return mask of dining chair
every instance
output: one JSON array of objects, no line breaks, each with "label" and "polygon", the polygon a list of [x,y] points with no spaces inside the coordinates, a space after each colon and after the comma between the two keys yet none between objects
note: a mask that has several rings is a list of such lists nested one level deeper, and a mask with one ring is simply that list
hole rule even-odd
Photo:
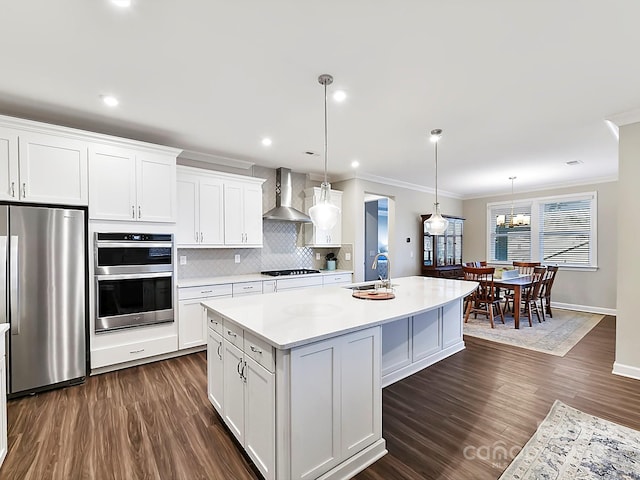
[{"label": "dining chair", "polygon": [[543,277],[548,268],[541,266],[536,266],[531,276],[532,278],[532,284],[524,290],[522,302],[524,306],[524,311],[527,315],[529,321],[529,325],[532,326],[532,309],[535,313],[539,323],[541,323],[540,311],[538,308],[538,303],[541,297],[541,292],[543,284]]},{"label": "dining chair", "polygon": [[503,324],[505,323],[501,300],[496,294],[496,290],[493,277],[495,269],[494,267],[477,267],[463,266],[464,278],[466,280],[475,281],[479,283],[477,289],[468,297],[466,305],[465,322],[467,322],[471,313],[474,313],[474,318],[477,318],[478,313],[485,315],[489,318],[491,327],[494,328],[494,309],[497,309]]},{"label": "dining chair", "polygon": [[543,319],[545,314],[547,314],[552,318],[553,318],[551,307],[551,292],[554,281],[559,268],[558,266],[547,266],[546,272],[544,274],[543,279],[543,283],[542,288],[540,294],[540,301],[541,309],[543,313]]},{"label": "dining chair", "polygon": [[513,266],[517,268],[521,275],[531,275],[533,272],[535,267],[541,266],[541,262],[527,262],[513,261]]}]

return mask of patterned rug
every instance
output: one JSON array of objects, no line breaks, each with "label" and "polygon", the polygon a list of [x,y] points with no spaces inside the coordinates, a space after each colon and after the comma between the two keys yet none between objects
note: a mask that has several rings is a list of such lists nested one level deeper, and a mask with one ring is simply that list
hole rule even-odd
[{"label": "patterned rug", "polygon": [[640,479],[640,432],[579,411],[556,400],[545,420],[540,424],[536,432],[504,472],[499,480],[515,479],[520,480],[543,480]]},{"label": "patterned rug", "polygon": [[533,313],[533,327],[529,327],[527,316],[521,316],[519,329],[514,329],[514,321],[512,315],[505,315],[505,325],[501,323],[499,316],[494,319],[495,329],[491,328],[488,319],[480,314],[476,320],[471,314],[468,322],[464,324],[463,333],[467,335],[538,351],[562,357],[602,319],[603,315],[553,308],[553,319],[547,316],[545,322],[539,323]]}]

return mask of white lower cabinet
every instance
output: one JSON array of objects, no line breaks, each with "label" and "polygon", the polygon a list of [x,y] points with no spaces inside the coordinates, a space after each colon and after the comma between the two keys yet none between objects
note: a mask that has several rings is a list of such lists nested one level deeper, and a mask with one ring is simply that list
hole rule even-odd
[{"label": "white lower cabinet", "polygon": [[184,349],[206,345],[207,343],[207,309],[201,305],[201,302],[210,300],[216,298],[221,298],[230,297],[232,293],[232,284],[221,284],[219,285],[207,285],[195,287],[178,288],[178,295],[179,299],[178,306],[178,349]]},{"label": "white lower cabinet", "polygon": [[374,327],[291,350],[291,374],[290,383],[291,479],[316,479],[366,447],[381,439],[382,427],[380,372],[380,327]]},{"label": "white lower cabinet", "polygon": [[461,301],[447,304],[437,309],[425,312],[406,318],[387,323],[382,326],[382,386],[385,387],[422,369],[464,348],[464,344],[462,336],[462,309]]},{"label": "white lower cabinet", "polygon": [[208,330],[207,357],[208,397],[211,403],[221,416],[223,415],[223,383],[224,373],[223,350],[223,341],[221,335],[210,327]]},{"label": "white lower cabinet", "polygon": [[323,275],[323,286],[333,286],[341,284],[348,284],[352,283],[352,273],[336,273],[334,274],[327,274]]},{"label": "white lower cabinet", "polygon": [[[275,373],[269,371],[252,358],[251,354],[255,355],[258,349],[254,344],[251,350],[249,346],[239,347],[244,345],[241,331],[224,326],[225,337],[222,341],[222,368],[217,366],[219,359],[213,349],[217,350],[215,332],[209,331],[209,363],[214,365],[209,371],[209,396],[214,398],[213,405],[216,395],[219,395],[219,387],[211,384],[221,380],[215,377],[222,372],[222,417],[228,427],[247,453],[266,480],[276,479],[275,470]],[[265,352],[269,358],[274,358],[270,352]]]}]

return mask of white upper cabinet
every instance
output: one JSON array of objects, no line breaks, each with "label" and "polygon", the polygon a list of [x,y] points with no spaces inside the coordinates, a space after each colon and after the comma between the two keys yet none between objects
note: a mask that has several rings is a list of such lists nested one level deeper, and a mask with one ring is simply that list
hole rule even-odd
[{"label": "white upper cabinet", "polygon": [[[342,242],[342,238],[341,234],[342,228],[342,191],[331,190],[330,199],[331,203],[339,208],[340,211],[336,225],[331,230],[322,230],[309,223],[304,225],[305,233],[305,244],[312,246],[340,246]],[[314,187],[305,190],[305,210],[307,214],[310,208],[319,202],[320,198],[320,187]]]},{"label": "white upper cabinet", "polygon": [[0,127],[0,200],[71,205],[87,205],[88,200],[87,183],[87,144],[74,139],[64,137]]},{"label": "white upper cabinet", "polygon": [[262,181],[256,183],[254,178],[249,181],[233,181],[225,182],[224,194],[225,226],[225,244],[246,247],[262,247]]},{"label": "white upper cabinet", "polygon": [[224,244],[224,220],[223,197],[223,183],[221,179],[209,176],[186,173],[179,170],[177,180],[178,209],[177,224],[177,242],[179,246],[220,246]]},{"label": "white upper cabinet", "polygon": [[178,196],[177,237],[178,247],[262,247],[262,185],[264,179],[230,174],[189,167],[181,166],[178,168],[177,185]]},{"label": "white upper cabinet", "polygon": [[0,199],[5,200],[18,200],[18,188],[19,183],[18,176],[18,133],[12,130],[0,127]]},{"label": "white upper cabinet", "polygon": [[175,182],[176,176],[175,154],[166,154],[110,145],[92,144],[89,149],[89,188],[90,192],[89,215],[91,219],[160,222],[174,222],[176,206]]}]

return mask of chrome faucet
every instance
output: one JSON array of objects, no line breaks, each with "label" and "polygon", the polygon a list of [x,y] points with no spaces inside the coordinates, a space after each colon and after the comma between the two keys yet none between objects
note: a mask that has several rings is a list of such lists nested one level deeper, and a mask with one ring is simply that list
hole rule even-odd
[{"label": "chrome faucet", "polygon": [[390,271],[390,259],[387,253],[378,253],[375,257],[373,262],[372,267],[373,270],[377,270],[378,263],[378,259],[381,257],[385,257],[387,261],[387,276],[386,280],[381,279],[383,282],[383,287],[386,288],[390,288],[391,286]]}]

